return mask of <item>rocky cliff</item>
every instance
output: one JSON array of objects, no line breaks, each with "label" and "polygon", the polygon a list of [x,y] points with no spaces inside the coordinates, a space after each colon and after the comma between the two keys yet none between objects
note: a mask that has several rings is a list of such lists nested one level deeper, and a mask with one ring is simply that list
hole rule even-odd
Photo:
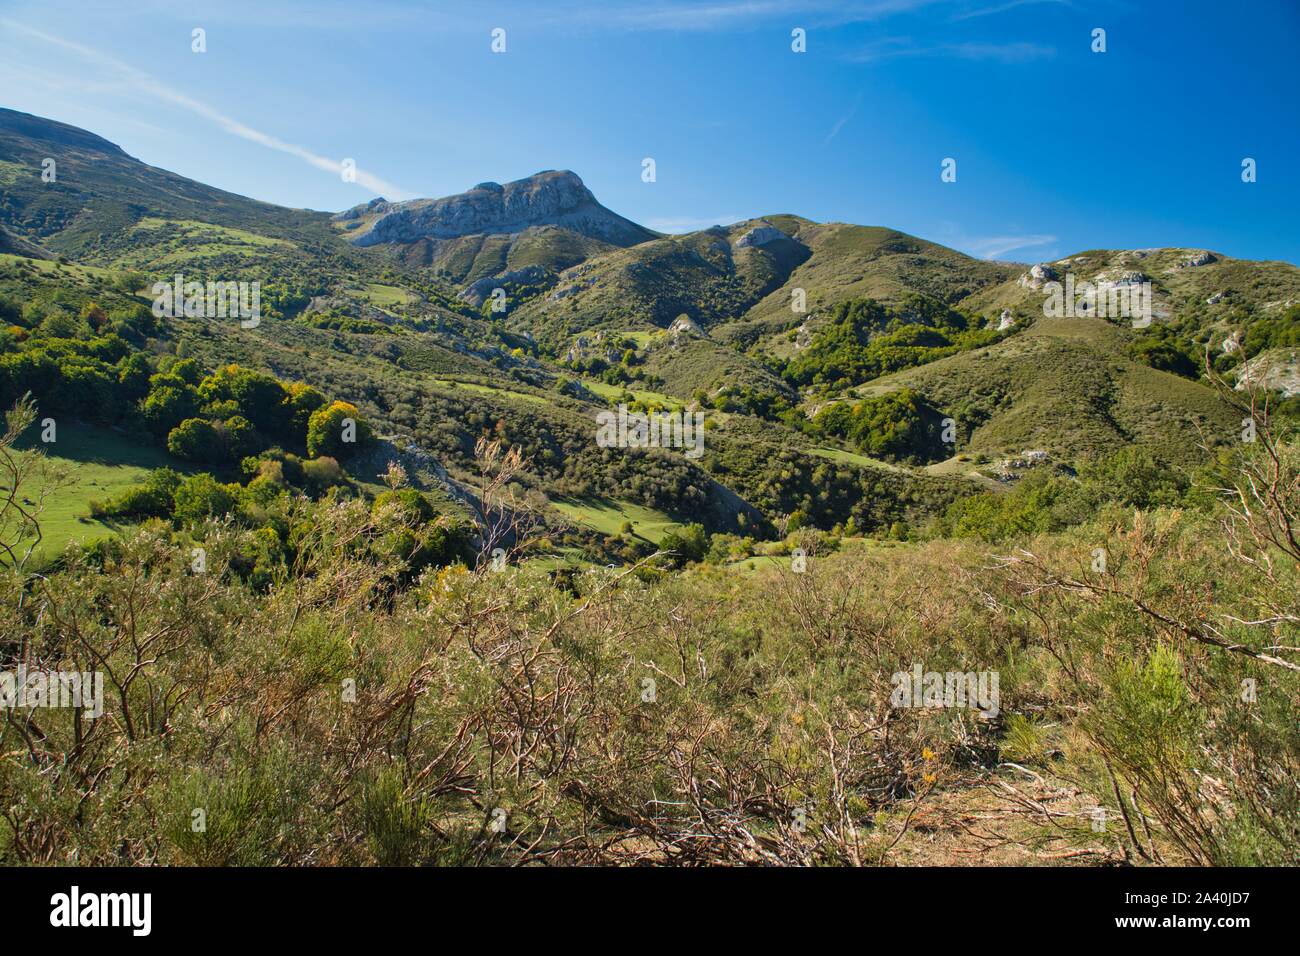
[{"label": "rocky cliff", "polygon": [[373,211],[380,213],[367,229],[351,238],[356,245],[369,246],[384,243],[410,243],[425,239],[447,239],[476,234],[516,234],[532,226],[553,225],[620,246],[629,246],[654,238],[654,233],[604,208],[576,174],[568,171],[546,171],[503,185],[491,182],[481,183],[465,193],[438,199],[422,199],[378,205]]}]

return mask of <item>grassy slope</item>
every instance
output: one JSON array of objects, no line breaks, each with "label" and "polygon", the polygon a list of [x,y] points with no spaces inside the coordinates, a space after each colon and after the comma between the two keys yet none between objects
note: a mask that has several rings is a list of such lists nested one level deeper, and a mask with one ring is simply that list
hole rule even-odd
[{"label": "grassy slope", "polygon": [[1208,387],[1169,373],[1157,371],[1126,358],[1124,349],[1132,331],[1095,319],[1041,319],[1024,332],[994,346],[889,375],[860,388],[863,394],[885,394],[907,385],[918,389],[931,403],[957,420],[960,434],[970,436],[959,448],[996,455],[1040,447],[1067,458],[1091,457],[1130,443],[1144,445],[1172,461],[1190,463],[1200,459],[1201,435],[1211,444],[1231,441],[1236,432],[1236,416]]},{"label": "grassy slope", "polygon": [[511,317],[515,327],[529,329],[541,340],[557,343],[584,329],[600,326],[628,329],[665,328],[682,313],[704,327],[739,316],[771,289],[777,287],[808,253],[797,241],[781,240],[759,247],[742,247],[735,244],[756,222],[748,221],[728,227],[657,239],[593,258],[562,273],[553,299],[549,296],[532,301]]},{"label": "grassy slope", "polygon": [[669,338],[655,342],[647,356],[646,370],[663,379],[665,391],[688,399],[697,388],[713,394],[726,385],[750,386],[761,391],[794,398],[794,390],[755,360],[731,348],[713,341],[683,334],[674,341]]},{"label": "grassy slope", "polygon": [[625,393],[629,393],[638,401],[649,404],[674,408],[680,406],[680,401],[672,396],[661,392],[639,388],[634,385],[613,385],[594,379],[585,378],[579,380],[580,384],[593,394],[602,398],[611,404],[617,403]]},{"label": "grassy slope", "polygon": [[[1052,263],[1062,282],[1069,271],[1078,282],[1123,272],[1140,272],[1149,277],[1156,300],[1156,318],[1163,312],[1178,317],[1194,313],[1208,325],[1215,325],[1233,305],[1249,305],[1266,311],[1300,298],[1300,269],[1286,262],[1239,260],[1212,253],[1214,260],[1202,266],[1187,266],[1184,262],[1201,250],[1182,248],[1166,248],[1149,250],[1089,250]],[[1028,315],[1041,316],[1046,293],[1019,285],[1019,273],[1002,283],[987,287],[970,296],[961,305],[984,314],[998,314],[1004,307]],[[1224,298],[1210,306],[1205,300],[1217,293]]]},{"label": "grassy slope", "polygon": [[558,499],[551,501],[554,507],[572,521],[606,535],[618,535],[624,522],[631,522],[635,535],[657,544],[664,534],[682,526],[665,513],[630,502],[602,498]]},{"label": "grassy slope", "polygon": [[[752,307],[734,327],[719,332],[726,337],[746,339],[757,329],[767,334],[795,324],[848,299],[870,297],[893,302],[912,292],[922,292],[949,302],[959,301],[976,291],[1017,276],[1019,269],[972,258],[959,252],[891,229],[835,223],[816,224],[788,217],[801,225],[796,237],[811,250],[811,257],[791,273],[786,281]],[[793,290],[804,289],[807,312],[802,315],[791,310]]]},{"label": "grassy slope", "polygon": [[[89,517],[89,504],[92,500],[110,498],[142,480],[150,469],[167,466],[183,470],[183,466],[160,449],[138,446],[111,431],[71,421],[59,421],[57,427],[57,441],[50,445],[41,445],[34,425],[19,444],[24,449],[43,448],[53,468],[66,477],[66,483],[60,482],[47,500],[41,518],[43,539],[37,553],[39,560],[53,558],[70,541],[84,542],[115,533],[114,526]],[[42,488],[32,487],[27,496],[35,501]]]}]

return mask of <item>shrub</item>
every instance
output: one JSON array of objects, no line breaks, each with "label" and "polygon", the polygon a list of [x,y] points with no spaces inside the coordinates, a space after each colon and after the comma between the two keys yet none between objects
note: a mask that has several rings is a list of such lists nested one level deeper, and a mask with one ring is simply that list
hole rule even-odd
[{"label": "shrub", "polygon": [[319,408],[309,416],[306,440],[307,451],[311,456],[328,455],[334,457],[349,456],[367,445],[372,437],[369,425],[361,419],[356,406],[342,401],[334,401],[330,405]]},{"label": "shrub", "polygon": [[238,500],[240,486],[236,484],[224,485],[217,482],[210,474],[202,473],[184,479],[174,491],[175,508],[173,514],[176,520],[183,522],[198,522],[210,517],[221,517],[233,511]]},{"label": "shrub", "polygon": [[223,443],[217,429],[208,421],[198,418],[189,418],[170,431],[167,437],[167,450],[172,454],[186,461],[197,462],[207,462],[220,460],[224,453]]}]

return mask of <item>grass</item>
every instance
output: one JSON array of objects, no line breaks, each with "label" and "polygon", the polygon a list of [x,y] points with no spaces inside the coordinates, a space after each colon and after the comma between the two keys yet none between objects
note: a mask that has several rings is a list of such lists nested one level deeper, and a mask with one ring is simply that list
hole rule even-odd
[{"label": "grass", "polygon": [[[132,444],[110,431],[71,421],[60,421],[57,426],[57,441],[46,447],[48,460],[67,481],[52,492],[40,517],[43,538],[34,556],[40,562],[48,561],[59,554],[70,541],[84,542],[116,533],[115,526],[89,517],[90,500],[109,498],[140,482],[151,469],[166,466],[176,467],[176,462],[160,450]],[[40,445],[33,427],[18,445],[29,450]],[[38,486],[26,489],[25,497],[34,502],[43,488]]]},{"label": "grass", "polygon": [[610,402],[617,402],[625,393],[629,393],[638,401],[643,403],[673,407],[680,407],[683,400],[659,392],[609,384],[595,379],[580,379],[581,385],[591,392]]},{"label": "grass", "polygon": [[132,227],[131,232],[151,231],[165,229],[170,230],[174,238],[189,238],[197,235],[214,240],[224,240],[221,244],[235,245],[278,246],[286,247],[294,245],[287,240],[265,236],[244,230],[193,220],[172,220],[153,217],[144,217]]},{"label": "grass", "polygon": [[621,333],[621,334],[634,341],[639,349],[643,349],[657,336],[662,336],[663,332],[656,330],[633,330]]},{"label": "grass", "polygon": [[460,390],[461,389],[480,394],[506,398],[515,398],[535,403],[550,404],[545,397],[528,393],[514,391],[493,386],[447,379],[438,379],[435,383],[441,387]]},{"label": "grass", "polygon": [[952,476],[968,478],[981,484],[985,489],[1000,492],[1008,491],[1010,486],[981,474],[979,470],[982,466],[971,456],[965,456],[966,460],[954,456],[943,461],[933,463],[923,467],[922,471],[928,474],[938,476]]},{"label": "grass", "polygon": [[905,471],[897,465],[850,451],[831,447],[822,446],[808,449],[811,454],[837,461],[893,471]]},{"label": "grass", "polygon": [[620,534],[620,529],[625,522],[630,522],[635,535],[656,544],[665,534],[683,526],[665,513],[635,503],[604,498],[557,498],[552,500],[552,505],[570,520],[603,534],[613,536]]},{"label": "grass", "polygon": [[406,306],[415,301],[415,296],[408,291],[399,287],[375,283],[370,283],[361,291],[361,295],[373,305],[381,309],[387,309]]},{"label": "grass", "polygon": [[747,576],[755,575],[778,568],[786,570],[791,569],[791,556],[778,556],[756,555],[739,560],[725,563],[720,566],[726,571]]},{"label": "grass", "polygon": [[0,265],[22,265],[27,266],[47,275],[59,273],[78,279],[85,280],[100,278],[112,278],[118,274],[115,270],[69,263],[60,263],[55,260],[32,259],[10,254],[0,254]]},{"label": "grass", "polygon": [[525,557],[522,563],[532,569],[548,572],[563,568],[580,568],[593,567],[594,563],[583,557],[582,549],[570,547],[562,547],[548,553],[529,556]]},{"label": "grass", "polygon": [[1136,363],[1124,354],[1131,331],[1093,318],[1043,319],[1026,331],[993,345],[885,376],[854,389],[857,395],[881,395],[905,386],[917,389],[934,408],[958,422],[958,451],[1000,457],[1031,448],[1044,448],[1065,462],[1092,458],[1129,444],[1139,445],[1172,462],[1189,465],[1201,460],[1200,440],[1220,446],[1233,440],[1238,419],[1208,386]]}]

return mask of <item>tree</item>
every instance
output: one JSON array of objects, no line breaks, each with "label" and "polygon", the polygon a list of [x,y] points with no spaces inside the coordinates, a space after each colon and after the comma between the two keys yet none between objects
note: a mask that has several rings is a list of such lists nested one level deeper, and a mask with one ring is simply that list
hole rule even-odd
[{"label": "tree", "polygon": [[693,523],[684,526],[676,531],[669,532],[662,537],[659,546],[660,551],[671,552],[670,559],[675,567],[681,567],[689,563],[702,561],[708,553],[710,544],[709,535],[701,524]]},{"label": "tree", "polygon": [[92,514],[98,517],[151,518],[170,518],[174,508],[174,494],[182,479],[177,472],[169,468],[152,470],[143,482],[128,489],[108,502],[92,501],[90,508]]},{"label": "tree", "polygon": [[256,431],[251,422],[242,416],[235,415],[216,425],[227,460],[237,462],[259,450],[259,441]]},{"label": "tree", "polygon": [[138,272],[129,271],[117,275],[113,281],[113,289],[124,295],[134,295],[146,287],[147,279],[144,275]]},{"label": "tree", "polygon": [[183,421],[196,415],[199,408],[198,398],[193,388],[188,386],[182,388],[166,385],[152,390],[141,406],[142,412],[146,422],[158,435],[165,435]]},{"label": "tree", "polygon": [[1162,505],[1177,504],[1190,483],[1185,473],[1157,458],[1145,449],[1134,446],[1121,449],[1083,469],[1083,475],[1087,481],[1100,487],[1108,497],[1130,506],[1145,509]]},{"label": "tree", "polygon": [[290,413],[290,429],[293,437],[305,436],[311,414],[328,402],[325,396],[315,387],[299,382],[289,384],[287,402]]},{"label": "tree", "polygon": [[56,311],[45,317],[40,323],[40,330],[47,336],[57,338],[74,338],[84,331],[84,325],[71,315],[61,311]]},{"label": "tree", "polygon": [[921,396],[911,388],[905,388],[893,393],[867,398],[855,403],[841,402],[826,406],[814,419],[814,425],[821,434],[848,438],[869,455],[927,460],[939,451],[926,424],[926,416]]},{"label": "tree", "polygon": [[232,401],[236,403],[239,414],[246,418],[265,434],[275,436],[286,436],[290,419],[289,394],[281,382],[272,376],[232,364],[224,366],[203,380],[199,387],[199,395],[205,403]]},{"label": "tree", "polygon": [[89,302],[80,310],[79,319],[88,324],[94,332],[98,332],[108,321],[108,315],[99,305],[93,302]]},{"label": "tree", "polygon": [[222,457],[223,449],[222,437],[210,422],[199,418],[190,418],[183,421],[169,432],[166,443],[169,452],[182,460],[194,462],[205,462],[216,461]]},{"label": "tree", "polygon": [[151,370],[147,356],[140,352],[135,352],[118,362],[118,383],[123,397],[130,402],[138,401],[148,395]]},{"label": "tree", "polygon": [[19,452],[13,447],[18,438],[37,418],[37,409],[29,395],[24,395],[5,415],[5,426],[0,436],[0,567],[22,570],[42,540],[40,517],[48,497],[56,493],[61,486],[67,483],[67,476],[56,471],[42,451]]},{"label": "tree", "polygon": [[314,457],[322,455],[337,457],[350,455],[370,442],[372,435],[369,426],[361,418],[355,405],[341,401],[334,401],[329,405],[318,409],[312,413],[308,421],[306,443],[308,453]]},{"label": "tree", "polygon": [[237,501],[238,484],[224,485],[217,482],[210,474],[202,473],[188,478],[181,482],[174,492],[174,518],[186,522],[200,521],[208,517],[225,515],[233,510]]}]

